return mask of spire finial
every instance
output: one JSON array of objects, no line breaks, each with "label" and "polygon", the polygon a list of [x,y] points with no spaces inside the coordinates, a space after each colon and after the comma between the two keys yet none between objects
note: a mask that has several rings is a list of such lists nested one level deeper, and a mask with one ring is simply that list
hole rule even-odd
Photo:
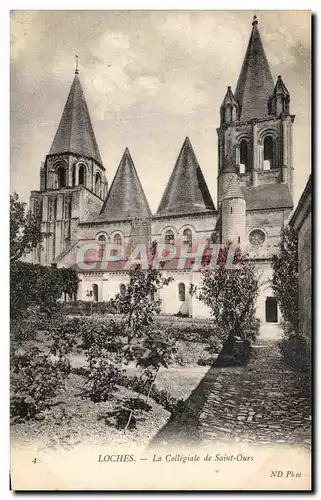
[{"label": "spire finial", "polygon": [[253,26],[258,24],[258,20],[256,15],[253,15],[252,27]]},{"label": "spire finial", "polygon": [[76,75],[79,74],[78,66],[79,64],[79,58],[77,54],[75,54],[75,73]]}]

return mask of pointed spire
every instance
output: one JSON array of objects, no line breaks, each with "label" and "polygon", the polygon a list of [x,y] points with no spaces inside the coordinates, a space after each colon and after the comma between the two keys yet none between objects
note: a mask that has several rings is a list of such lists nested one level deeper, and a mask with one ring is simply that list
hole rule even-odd
[{"label": "pointed spire", "polygon": [[282,115],[284,116],[290,114],[290,94],[282,80],[281,76],[278,76],[276,84],[274,88],[273,93],[270,99],[270,114],[278,116]]},{"label": "pointed spire", "polygon": [[190,140],[187,136],[180,152],[174,168],[162,198],[158,209],[157,214],[191,213],[197,211],[216,210],[204,177],[192,147]]},{"label": "pointed spire", "polygon": [[281,95],[282,95],[289,98],[290,96],[290,94],[283,81],[281,75],[279,75],[277,79],[276,85],[275,85],[273,93],[274,96]]},{"label": "pointed spire", "polygon": [[240,107],[240,120],[245,121],[256,118],[262,118],[268,115],[268,103],[274,87],[273,79],[271,73],[259,32],[257,16],[254,16],[252,24],[252,30],[236,89],[235,94],[235,98]]},{"label": "pointed spire", "polygon": [[140,181],[133,161],[128,148],[126,147],[108,194],[98,217],[99,220],[118,220],[149,217],[151,213],[143,188]]},{"label": "pointed spire", "polygon": [[230,86],[228,86],[227,89],[225,96],[221,105],[221,107],[225,107],[229,105],[232,106],[236,106],[237,108],[237,101],[236,101]]},{"label": "pointed spire", "polygon": [[87,157],[95,160],[98,164],[102,165],[102,161],[94,133],[87,105],[78,75],[78,65],[76,65],[75,75],[60,122],[59,126],[50,150],[49,154],[73,153]]},{"label": "pointed spire", "polygon": [[230,86],[228,86],[227,91],[224,98],[220,108],[221,121],[221,125],[225,124],[229,124],[237,120],[238,116],[238,104],[234,96]]}]

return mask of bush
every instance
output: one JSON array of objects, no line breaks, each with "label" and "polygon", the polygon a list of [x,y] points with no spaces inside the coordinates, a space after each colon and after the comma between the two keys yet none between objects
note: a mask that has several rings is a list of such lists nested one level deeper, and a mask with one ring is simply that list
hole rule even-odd
[{"label": "bush", "polygon": [[90,301],[82,301],[78,301],[68,302],[64,303],[64,309],[65,313],[69,314],[86,315],[97,314],[101,315],[110,314],[116,314],[117,310],[115,306],[111,302],[107,301],[94,302]]},{"label": "bush", "polygon": [[211,366],[214,362],[216,358],[209,357],[207,358],[199,358],[199,360],[197,362],[198,365],[201,366]]},{"label": "bush", "polygon": [[298,371],[309,372],[311,368],[311,355],[308,343],[306,338],[300,335],[293,331],[291,324],[288,322],[283,323],[283,339],[279,343],[279,347],[284,361],[290,366],[294,369]]},{"label": "bush", "polygon": [[106,323],[100,323],[92,321],[79,321],[79,334],[83,342],[81,347],[87,351],[93,347],[97,350],[102,349],[112,353],[116,353],[120,351],[123,345],[120,338],[123,334],[122,324],[111,320]]},{"label": "bush", "polygon": [[105,401],[109,399],[117,384],[121,383],[122,377],[122,373],[120,369],[106,357],[100,358],[96,357],[90,360],[90,368],[87,377],[86,383],[88,386],[88,393],[91,400],[96,403]]},{"label": "bush", "polygon": [[43,354],[36,348],[32,348],[29,352],[19,353],[11,350],[11,373],[10,404],[11,416],[28,419],[37,418],[41,418],[44,410],[50,406],[51,399],[63,388],[66,378],[69,374],[70,370],[70,365],[64,357],[54,361],[50,357]]},{"label": "bush", "polygon": [[147,385],[141,377],[134,376],[132,377],[123,377],[120,384],[135,391],[146,396],[148,395],[157,403],[161,405],[168,411],[173,414],[176,409],[178,404],[182,404],[180,403],[184,400],[178,400],[174,397],[167,391],[162,389],[158,389],[154,384],[151,388],[149,383]]}]

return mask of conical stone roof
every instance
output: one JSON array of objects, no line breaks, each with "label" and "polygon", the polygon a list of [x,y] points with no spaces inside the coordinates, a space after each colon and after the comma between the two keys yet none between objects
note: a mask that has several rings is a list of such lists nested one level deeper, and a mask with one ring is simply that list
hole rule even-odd
[{"label": "conical stone roof", "polygon": [[231,177],[225,193],[223,195],[222,200],[237,198],[245,199],[245,198],[240,185],[239,180],[236,174],[232,176]]},{"label": "conical stone roof", "polygon": [[176,214],[199,212],[206,210],[216,210],[201,169],[199,165],[188,136],[184,142],[160,203],[156,215]]},{"label": "conical stone roof", "polygon": [[121,160],[109,191],[97,220],[118,220],[151,217],[151,212],[143,188],[140,181],[133,161],[128,148],[126,148]]},{"label": "conical stone roof", "polygon": [[57,131],[49,153],[50,154],[72,153],[85,156],[95,160],[98,164],[102,165],[102,161],[94,133],[86,101],[82,89],[78,74],[76,73],[73,81]]},{"label": "conical stone roof", "polygon": [[268,115],[268,101],[273,92],[274,86],[273,80],[258,28],[258,21],[254,15],[252,31],[246,52],[241,71],[237,84],[234,96],[238,103],[241,109],[240,114],[240,120],[245,121],[256,118],[262,118]]}]

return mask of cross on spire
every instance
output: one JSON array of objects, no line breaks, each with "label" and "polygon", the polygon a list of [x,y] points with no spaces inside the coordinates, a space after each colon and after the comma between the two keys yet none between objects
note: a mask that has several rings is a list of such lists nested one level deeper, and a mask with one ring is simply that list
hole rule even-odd
[{"label": "cross on spire", "polygon": [[76,53],[75,55],[75,74],[79,74],[79,68],[78,70],[79,64],[79,57]]},{"label": "cross on spire", "polygon": [[252,26],[253,26],[257,24],[258,24],[258,19],[256,15],[253,15],[253,19]]}]

